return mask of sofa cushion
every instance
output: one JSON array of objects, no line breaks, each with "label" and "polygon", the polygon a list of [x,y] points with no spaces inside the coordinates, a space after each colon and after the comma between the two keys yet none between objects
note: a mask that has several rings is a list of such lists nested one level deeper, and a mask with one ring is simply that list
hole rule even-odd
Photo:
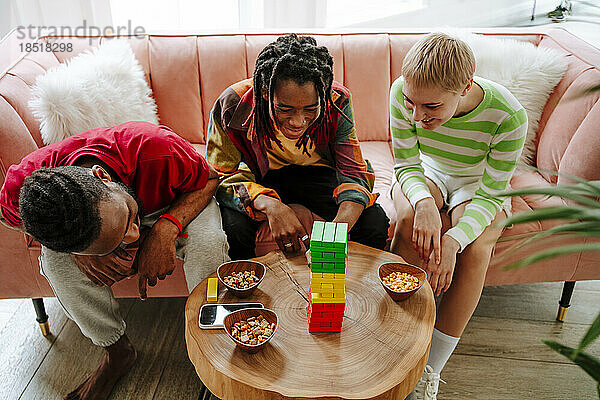
[{"label": "sofa cushion", "polygon": [[151,85],[158,108],[160,123],[168,126],[175,132],[192,143],[204,143],[204,123],[200,88],[198,50],[195,36],[173,37],[151,36],[148,43],[148,53],[151,78]]}]

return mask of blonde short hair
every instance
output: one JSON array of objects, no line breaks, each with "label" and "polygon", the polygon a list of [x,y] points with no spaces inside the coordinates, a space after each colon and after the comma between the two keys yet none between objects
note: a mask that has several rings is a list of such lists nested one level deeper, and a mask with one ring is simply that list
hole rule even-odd
[{"label": "blonde short hair", "polygon": [[402,68],[402,74],[404,78],[419,87],[427,87],[436,86],[448,91],[457,93],[461,91],[473,77],[476,64],[472,50],[464,41],[440,32],[435,32],[427,35],[410,48],[404,60]]}]

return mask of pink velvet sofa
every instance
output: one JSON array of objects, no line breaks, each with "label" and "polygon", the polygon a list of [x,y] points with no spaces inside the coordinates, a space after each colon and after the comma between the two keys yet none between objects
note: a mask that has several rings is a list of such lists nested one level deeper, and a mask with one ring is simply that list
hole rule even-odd
[{"label": "pink velvet sofa", "polygon": [[[160,121],[191,142],[204,154],[209,114],[214,101],[224,88],[251,75],[258,52],[277,37],[271,34],[187,35],[174,36],[154,35],[127,38],[144,70],[158,106]],[[582,90],[600,82],[600,51],[562,29],[553,29],[546,32],[512,29],[493,29],[481,33],[498,37],[509,37],[556,50],[569,58],[568,70],[545,106],[537,136],[537,167],[600,180],[600,109],[599,94],[565,101]],[[388,108],[390,85],[400,74],[403,57],[411,46],[425,31],[391,33],[315,34],[317,41],[328,47],[335,60],[335,77],[353,92],[357,131],[364,157],[370,160],[376,172],[375,190],[381,194],[379,200],[394,225],[396,217],[388,192],[392,177],[393,156],[391,151]],[[0,44],[0,184],[9,166],[42,145],[39,126],[27,105],[31,87],[38,75],[106,39],[102,38],[66,38],[52,39],[74,44],[71,53],[33,52],[25,54],[20,51],[18,36],[13,30]],[[39,244],[28,237],[0,226],[0,298],[38,298],[54,295],[38,267]],[[506,253],[511,243],[498,243],[486,280],[486,286],[534,282],[590,280],[600,278],[597,253],[579,253],[567,255],[518,270],[505,271],[498,260]],[[182,269],[178,268],[174,275],[151,290],[150,296],[184,296],[188,295]],[[556,184],[556,176],[528,171],[512,180],[513,188]],[[513,198],[513,207],[516,212],[535,209],[558,203],[558,199],[538,198]],[[548,229],[553,223],[532,223],[506,229],[503,237]],[[267,229],[260,229],[256,252],[263,254],[276,248]],[[136,283],[133,279],[116,284],[113,291],[120,297],[137,295]],[[310,227],[313,216],[305,209],[299,211],[305,224]],[[504,264],[521,258],[529,251],[510,253]]]}]

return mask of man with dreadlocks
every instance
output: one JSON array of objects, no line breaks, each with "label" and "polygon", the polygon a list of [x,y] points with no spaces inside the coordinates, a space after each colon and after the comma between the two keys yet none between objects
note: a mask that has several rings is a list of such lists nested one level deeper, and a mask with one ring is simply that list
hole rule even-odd
[{"label": "man with dreadlocks", "polygon": [[308,235],[294,212],[287,204],[295,203],[303,205],[316,214],[329,221],[348,223],[351,240],[380,249],[386,244],[389,221],[382,208],[375,202],[377,195],[372,192],[374,177],[371,167],[363,159],[354,127],[352,105],[349,90],[333,79],[333,60],[326,47],[317,46],[314,38],[290,34],[279,38],[265,47],[258,56],[253,77],[230,86],[218,98],[212,110],[208,129],[207,160],[219,173],[228,176],[220,183],[216,197],[220,204],[224,230],[228,236],[231,259],[247,259],[255,256],[255,236],[261,221],[268,221],[273,237],[281,250],[289,254],[299,252],[302,241],[308,249]]},{"label": "man with dreadlocks", "polygon": [[11,228],[28,233],[41,243],[40,270],[48,280],[66,313],[95,344],[106,349],[99,367],[66,399],[106,399],[119,378],[129,371],[136,357],[135,351],[125,333],[125,324],[110,288],[114,283],[137,273],[140,297],[146,298],[147,285],[154,286],[174,271],[177,257],[183,258],[185,275],[189,291],[227,259],[227,240],[221,226],[219,208],[212,196],[218,184],[218,175],[195,150],[192,145],[166,127],[144,122],[130,122],[111,127],[98,128],[74,135],[58,143],[43,147],[26,156],[20,164],[9,167],[0,195],[1,222]]}]

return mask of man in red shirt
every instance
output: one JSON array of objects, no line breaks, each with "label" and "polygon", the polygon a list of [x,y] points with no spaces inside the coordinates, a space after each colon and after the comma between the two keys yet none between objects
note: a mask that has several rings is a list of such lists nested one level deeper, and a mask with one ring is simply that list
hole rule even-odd
[{"label": "man in red shirt", "polygon": [[20,164],[9,167],[0,195],[1,222],[9,227],[29,234],[41,243],[40,269],[51,285],[66,313],[95,344],[104,347],[106,351],[98,369],[67,397],[81,399],[106,399],[117,380],[129,370],[136,357],[135,350],[125,334],[125,324],[109,286],[137,272],[140,298],[145,299],[148,283],[151,287],[174,271],[177,256],[184,259],[185,276],[190,290],[228,258],[228,244],[221,226],[220,213],[213,196],[219,181],[217,174],[189,143],[165,127],[143,122],[129,122],[112,127],[93,129],[73,136],[58,143],[41,148],[25,157]]}]

